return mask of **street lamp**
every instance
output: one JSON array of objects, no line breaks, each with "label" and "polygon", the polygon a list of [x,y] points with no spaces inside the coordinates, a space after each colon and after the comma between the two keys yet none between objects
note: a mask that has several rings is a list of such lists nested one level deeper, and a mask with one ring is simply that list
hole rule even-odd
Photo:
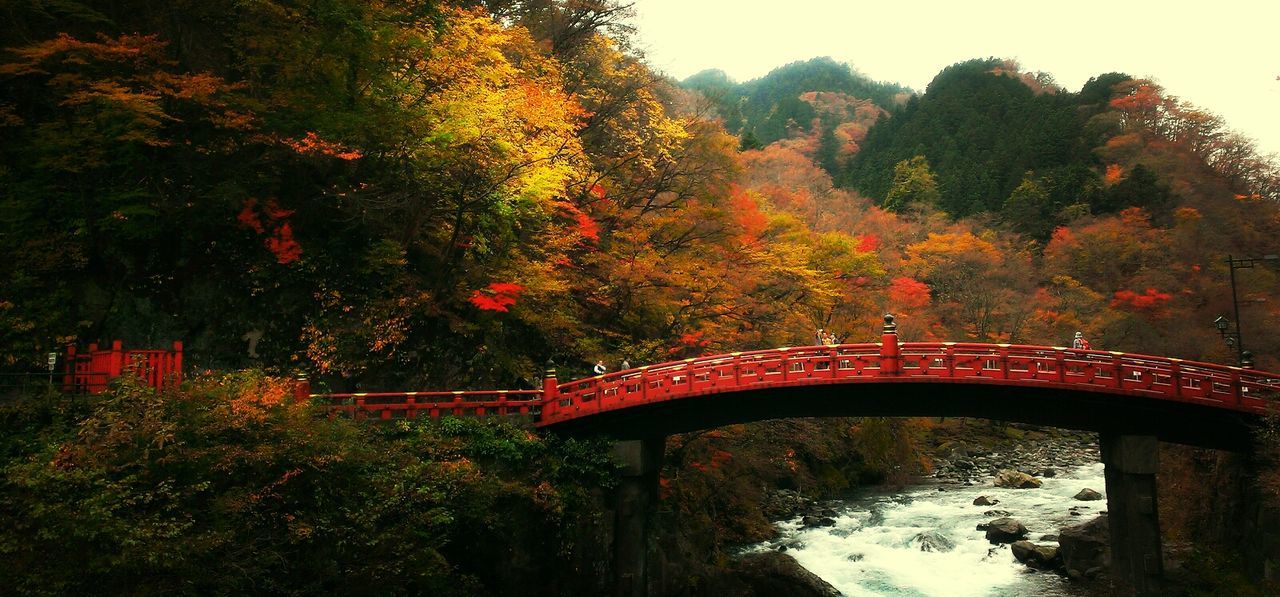
[{"label": "street lamp", "polygon": [[1235,352],[1235,347],[1237,343],[1238,332],[1231,330],[1231,321],[1224,316],[1219,315],[1213,322],[1214,327],[1216,328],[1227,345]]},{"label": "street lamp", "polygon": [[1241,332],[1241,321],[1239,303],[1237,295],[1235,269],[1250,269],[1260,262],[1280,260],[1280,255],[1270,254],[1257,258],[1242,258],[1236,259],[1229,255],[1226,260],[1229,267],[1229,271],[1235,322],[1235,332],[1228,332],[1229,323],[1222,315],[1216,319],[1214,324],[1229,345],[1234,344],[1238,365],[1242,367],[1252,367],[1252,353],[1244,349]]}]

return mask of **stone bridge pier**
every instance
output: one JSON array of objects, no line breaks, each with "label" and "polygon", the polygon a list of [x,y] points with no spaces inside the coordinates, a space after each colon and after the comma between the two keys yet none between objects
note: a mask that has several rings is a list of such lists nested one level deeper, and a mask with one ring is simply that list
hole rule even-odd
[{"label": "stone bridge pier", "polygon": [[1111,575],[1119,588],[1132,595],[1160,595],[1163,566],[1158,513],[1156,475],[1158,464],[1158,442],[1156,436],[1103,433],[1100,437],[1102,459],[1105,466],[1105,477],[1111,550]]},{"label": "stone bridge pier", "polygon": [[615,442],[614,457],[623,466],[615,496],[615,517],[613,539],[614,570],[616,577],[616,596],[621,597],[642,597],[648,594],[648,563],[650,519],[658,498],[658,483],[664,455],[665,437],[659,436],[645,439]]}]

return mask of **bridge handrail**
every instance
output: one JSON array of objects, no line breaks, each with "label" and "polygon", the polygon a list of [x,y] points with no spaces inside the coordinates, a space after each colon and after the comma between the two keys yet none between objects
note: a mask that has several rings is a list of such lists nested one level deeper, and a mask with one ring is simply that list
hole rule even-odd
[{"label": "bridge handrail", "polygon": [[384,392],[309,394],[314,399],[332,402],[331,408],[344,414],[385,418],[444,415],[533,414],[543,426],[605,411],[670,400],[764,386],[780,387],[864,381],[893,383],[961,379],[970,383],[1003,383],[1117,393],[1216,406],[1255,413],[1265,413],[1273,406],[1266,394],[1280,394],[1280,374],[1143,354],[1049,346],[963,342],[881,343],[786,347],[710,355],[655,364],[549,385],[545,390]]}]

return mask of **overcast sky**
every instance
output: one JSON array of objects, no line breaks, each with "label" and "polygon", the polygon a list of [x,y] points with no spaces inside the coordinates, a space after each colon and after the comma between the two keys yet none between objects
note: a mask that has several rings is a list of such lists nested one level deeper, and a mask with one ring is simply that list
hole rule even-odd
[{"label": "overcast sky", "polygon": [[1280,152],[1280,11],[1280,0],[1074,0],[1070,3],[1027,0],[911,0],[906,2],[813,0],[635,0],[637,41],[652,66],[679,80],[707,68],[719,68],[740,82],[763,76],[774,67],[823,55],[848,63],[874,80],[896,82],[922,92],[934,75],[948,65],[974,58],[996,57],[1017,59],[1025,71],[1045,71],[1070,91],[1077,91],[1091,77],[1112,71],[1156,80],[1167,92],[1223,117],[1230,128],[1255,140],[1263,153]]}]

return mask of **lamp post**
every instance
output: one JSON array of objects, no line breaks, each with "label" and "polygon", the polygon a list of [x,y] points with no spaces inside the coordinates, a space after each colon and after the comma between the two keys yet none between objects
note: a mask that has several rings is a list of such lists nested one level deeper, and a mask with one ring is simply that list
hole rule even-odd
[{"label": "lamp post", "polygon": [[1231,331],[1232,322],[1224,316],[1219,316],[1214,320],[1213,324],[1220,334],[1229,348],[1236,353],[1237,359],[1237,364],[1239,364],[1239,353],[1236,348],[1239,336],[1237,325],[1237,331]]},{"label": "lamp post", "polygon": [[1252,353],[1244,349],[1242,338],[1240,311],[1236,285],[1235,270],[1240,269],[1250,269],[1260,262],[1280,260],[1280,255],[1270,254],[1257,258],[1234,258],[1228,254],[1226,261],[1229,267],[1229,273],[1235,321],[1235,332],[1227,332],[1230,322],[1220,315],[1214,322],[1215,326],[1229,345],[1234,345],[1237,358],[1237,364],[1242,367],[1252,367]]}]

